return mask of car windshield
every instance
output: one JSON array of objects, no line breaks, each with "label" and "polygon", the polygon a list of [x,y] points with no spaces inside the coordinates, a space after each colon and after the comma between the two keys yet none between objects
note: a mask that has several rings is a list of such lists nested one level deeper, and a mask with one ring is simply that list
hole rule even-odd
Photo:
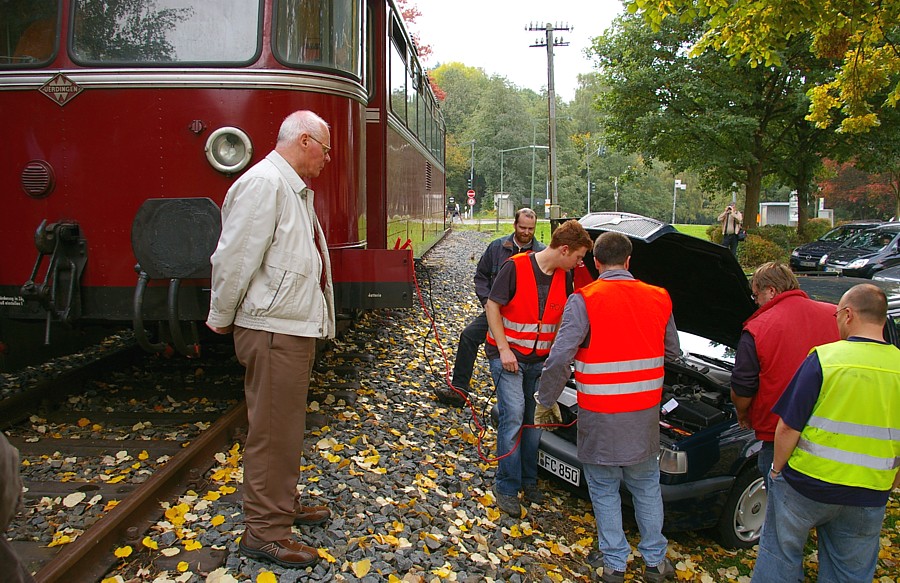
[{"label": "car windshield", "polygon": [[882,250],[890,244],[898,232],[891,230],[892,231],[875,229],[862,232],[843,243],[843,247],[857,249],[864,249],[874,251]]},{"label": "car windshield", "polygon": [[856,226],[840,226],[828,232],[820,238],[821,241],[836,242],[842,242],[847,240],[870,227]]},{"label": "car windshield", "polygon": [[678,331],[679,337],[680,347],[682,351],[698,357],[703,360],[717,362],[722,362],[734,365],[734,349],[730,347],[702,337],[683,331]]}]

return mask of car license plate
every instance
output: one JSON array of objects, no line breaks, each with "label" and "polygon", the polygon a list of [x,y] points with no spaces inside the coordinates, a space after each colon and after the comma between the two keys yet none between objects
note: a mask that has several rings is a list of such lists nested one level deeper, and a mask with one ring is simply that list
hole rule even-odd
[{"label": "car license plate", "polygon": [[842,270],[841,268],[832,267],[830,266],[826,266],[825,268],[825,272],[830,273],[834,273],[841,274]]},{"label": "car license plate", "polygon": [[580,483],[580,475],[581,471],[577,468],[545,453],[543,450],[538,450],[538,465],[554,475],[573,485],[578,486]]},{"label": "car license plate", "polygon": [[814,267],[818,264],[814,261],[800,261],[799,264],[803,267]]}]

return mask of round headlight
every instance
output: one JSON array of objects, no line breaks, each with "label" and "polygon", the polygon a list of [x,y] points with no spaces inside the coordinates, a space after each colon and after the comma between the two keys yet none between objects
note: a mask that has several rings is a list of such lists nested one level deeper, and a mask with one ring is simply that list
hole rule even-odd
[{"label": "round headlight", "polygon": [[217,170],[226,174],[234,174],[245,168],[251,159],[253,150],[251,141],[248,135],[239,128],[231,127],[221,127],[210,134],[205,146],[205,153],[210,164]]}]

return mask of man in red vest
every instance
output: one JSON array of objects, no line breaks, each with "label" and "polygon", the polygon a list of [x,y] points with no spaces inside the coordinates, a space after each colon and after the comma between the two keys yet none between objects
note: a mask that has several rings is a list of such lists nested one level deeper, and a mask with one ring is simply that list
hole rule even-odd
[{"label": "man in red vest", "polygon": [[534,423],[535,402],[533,396],[538,387],[543,363],[550,351],[568,295],[572,293],[572,278],[566,274],[580,263],[591,244],[590,236],[577,221],[569,221],[559,226],[552,235],[550,246],[536,253],[513,255],[501,268],[496,277],[485,307],[489,326],[485,350],[490,362],[490,371],[496,387],[499,415],[496,450],[498,465],[493,490],[499,509],[517,518],[522,516],[518,496],[521,490],[528,502],[541,504],[543,497],[537,483],[537,453],[541,430],[522,426]]},{"label": "man in red vest", "polygon": [[628,272],[633,245],[625,235],[608,231],[596,239],[593,252],[599,278],[573,294],[566,305],[557,337],[544,367],[534,420],[540,424],[561,422],[557,401],[570,375],[570,367],[574,357],[579,411],[577,445],[578,459],[582,462],[598,528],[599,550],[589,553],[588,562],[593,568],[603,567],[602,581],[623,583],[631,547],[623,534],[620,489],[623,479],[632,495],[641,539],[638,546],[645,564],[643,580],[658,583],[674,576],[674,567],[666,557],[667,539],[662,535],[663,505],[659,481],[659,410],[664,378],[664,359],[680,358],[680,347],[672,313],[672,304],[667,290],[638,281]]},{"label": "man in red vest", "polygon": [[800,365],[813,347],[840,340],[833,305],[812,300],[801,290],[795,276],[786,265],[776,262],[768,262],[758,267],[751,279],[751,289],[759,308],[745,323],[737,349],[731,381],[731,397],[736,409],[740,426],[753,429],[763,445],[757,458],[758,468],[768,487],[770,470],[774,456],[774,438],[778,416],[771,411]]}]

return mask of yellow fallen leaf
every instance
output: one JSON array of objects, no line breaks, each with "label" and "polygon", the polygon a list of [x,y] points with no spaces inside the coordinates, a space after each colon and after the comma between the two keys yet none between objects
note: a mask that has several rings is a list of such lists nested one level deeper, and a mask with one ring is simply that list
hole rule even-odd
[{"label": "yellow fallen leaf", "polygon": [[176,569],[180,572],[184,572],[189,568],[189,564],[184,561],[182,561],[177,564]]},{"label": "yellow fallen leaf", "polygon": [[225,520],[224,516],[220,515],[216,515],[210,521],[212,526],[218,526],[224,523]]},{"label": "yellow fallen leaf", "polygon": [[351,565],[353,573],[357,578],[361,578],[365,576],[369,573],[371,567],[371,563],[370,559],[363,559],[363,560],[356,562]]},{"label": "yellow fallen leaf", "polygon": [[73,539],[67,535],[63,535],[59,536],[54,536],[54,539],[48,544],[48,548],[62,545],[66,544],[71,543]]},{"label": "yellow fallen leaf", "polygon": [[158,546],[157,542],[152,539],[146,535],[142,541],[142,545],[150,549],[157,550]]},{"label": "yellow fallen leaf", "polygon": [[322,548],[318,548],[317,551],[319,557],[325,560],[330,563],[335,563],[336,561],[335,557],[332,556],[326,549]]},{"label": "yellow fallen leaf", "polygon": [[190,551],[197,550],[202,548],[202,544],[196,540],[190,540],[185,542],[184,546],[185,550]]},{"label": "yellow fallen leaf", "polygon": [[131,546],[118,547],[114,552],[114,555],[119,558],[126,558],[132,554],[133,550]]},{"label": "yellow fallen leaf", "polygon": [[277,578],[274,573],[266,571],[261,571],[258,575],[256,579],[256,583],[278,583]]},{"label": "yellow fallen leaf", "polygon": [[138,459],[141,460],[147,460],[149,457],[148,451],[144,450],[138,455]]},{"label": "yellow fallen leaf", "polygon": [[86,418],[80,418],[77,423],[78,426],[82,428],[86,427],[87,425],[92,424],[90,420]]}]

